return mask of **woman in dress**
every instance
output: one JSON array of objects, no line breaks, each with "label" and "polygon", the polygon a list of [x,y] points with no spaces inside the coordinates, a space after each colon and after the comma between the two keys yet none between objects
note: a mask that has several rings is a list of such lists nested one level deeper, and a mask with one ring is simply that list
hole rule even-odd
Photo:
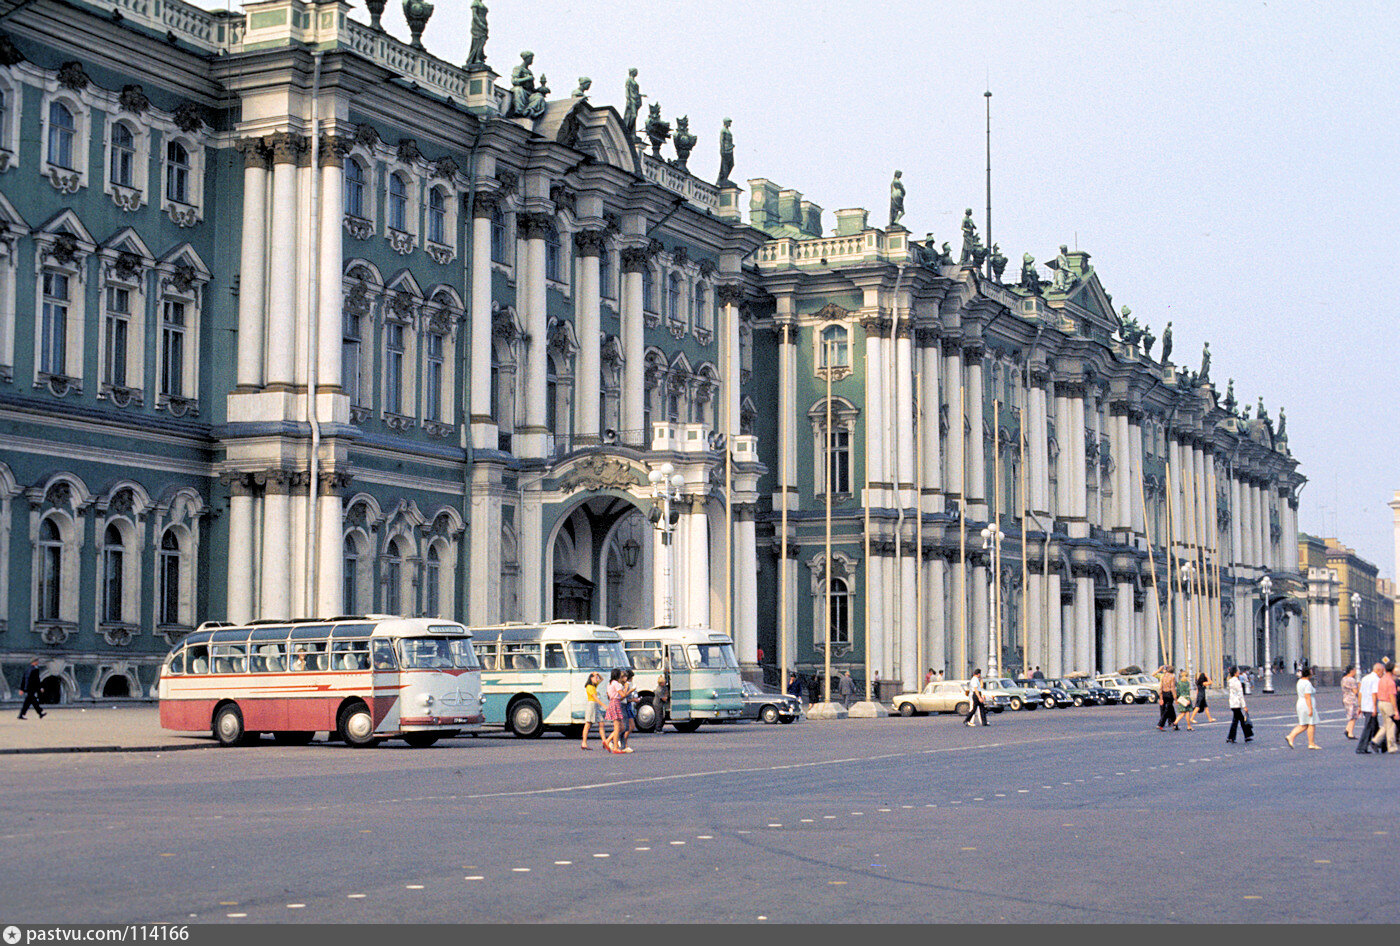
[{"label": "woman in dress", "polygon": [[1208,722],[1214,722],[1213,718],[1209,711],[1206,695],[1206,690],[1212,681],[1204,671],[1197,674],[1195,682],[1196,693],[1194,702],[1186,714],[1188,731],[1193,729],[1193,722],[1198,715],[1203,714]]},{"label": "woman in dress", "polygon": [[609,751],[615,753],[629,752],[632,750],[621,748],[622,733],[625,721],[622,703],[624,688],[621,678],[622,673],[621,669],[613,668],[607,688],[607,707],[605,715],[606,720],[612,723],[612,732],[606,743]]},{"label": "woman in dress", "polygon": [[596,721],[600,739],[607,748],[608,741],[604,726],[604,714],[606,710],[606,706],[598,695],[598,688],[602,681],[601,673],[594,672],[589,675],[585,688],[586,699],[585,710],[585,721],[582,733],[581,749],[590,750],[588,743],[590,730]]},{"label": "woman in dress", "polygon": [[1348,665],[1341,681],[1342,697],[1343,706],[1346,712],[1346,720],[1345,735],[1347,739],[1355,740],[1354,727],[1359,714],[1359,682],[1355,665]]},{"label": "woman in dress", "polygon": [[1301,670],[1296,687],[1297,691],[1297,702],[1296,706],[1299,722],[1285,738],[1290,748],[1294,748],[1294,738],[1306,730],[1309,750],[1320,748],[1314,740],[1315,728],[1319,721],[1315,701],[1315,689],[1311,681],[1311,667],[1306,667]]}]

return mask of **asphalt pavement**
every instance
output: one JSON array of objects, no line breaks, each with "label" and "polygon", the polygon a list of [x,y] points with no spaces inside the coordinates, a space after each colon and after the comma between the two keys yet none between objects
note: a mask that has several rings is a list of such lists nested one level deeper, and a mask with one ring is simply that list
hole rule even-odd
[{"label": "asphalt pavement", "polygon": [[644,922],[839,923],[892,922],[1391,922],[1389,854],[1396,846],[1400,756],[1357,757],[1342,735],[1339,708],[1326,710],[1317,752],[1286,747],[1293,698],[1253,696],[1254,743],[1226,745],[1227,710],[1193,732],[1158,732],[1153,704],[995,714],[988,728],[967,728],[954,716],[701,727],[698,733],[635,737],[635,753],[619,757],[556,735],[525,741],[501,734],[463,737],[418,751],[393,742],[369,751],[318,742],[308,747],[256,746],[195,752],[113,752],[6,756],[0,763],[0,841],[12,867],[0,892],[0,922]]}]

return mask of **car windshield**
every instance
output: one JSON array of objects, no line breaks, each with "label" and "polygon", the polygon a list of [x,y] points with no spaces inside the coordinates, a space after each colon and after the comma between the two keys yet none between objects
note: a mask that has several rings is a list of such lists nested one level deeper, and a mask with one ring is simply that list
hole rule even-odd
[{"label": "car windshield", "polygon": [[762,693],[758,686],[750,682],[742,682],[742,691],[745,696],[760,696]]},{"label": "car windshield", "polygon": [[734,654],[732,644],[692,644],[687,647],[687,651],[692,667],[696,669],[717,669],[738,668],[738,664]]},{"label": "car windshield", "polygon": [[578,669],[591,670],[608,670],[616,668],[626,669],[630,666],[626,652],[621,641],[570,641],[569,648],[574,664]]},{"label": "car windshield", "polygon": [[398,641],[401,666],[405,669],[476,669],[480,666],[468,637],[434,637],[430,638],[402,638]]},{"label": "car windshield", "polygon": [[1010,678],[1001,678],[996,681],[1001,688],[1007,688],[1005,689],[1013,688],[1017,686]]}]

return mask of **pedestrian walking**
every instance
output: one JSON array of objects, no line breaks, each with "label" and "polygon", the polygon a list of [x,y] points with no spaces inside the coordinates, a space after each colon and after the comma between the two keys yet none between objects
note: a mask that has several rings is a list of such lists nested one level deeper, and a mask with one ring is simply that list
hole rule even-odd
[{"label": "pedestrian walking", "polygon": [[1190,716],[1189,729],[1197,716],[1204,714],[1207,721],[1213,723],[1214,719],[1209,711],[1206,692],[1212,682],[1206,672],[1199,672],[1195,682],[1196,693],[1195,700]]},{"label": "pedestrian walking", "polygon": [[32,704],[41,719],[46,715],[39,702],[39,698],[41,683],[41,658],[32,658],[22,689],[25,695],[18,717],[20,720],[26,719],[26,713]]},{"label": "pedestrian walking", "polygon": [[790,672],[787,687],[787,693],[792,696],[800,702],[802,702],[802,684],[796,672]]},{"label": "pedestrian walking", "polygon": [[1176,693],[1176,680],[1174,669],[1170,666],[1163,666],[1159,681],[1159,697],[1160,709],[1158,728],[1160,732],[1165,730],[1168,724],[1175,730],[1179,729],[1175,705]]},{"label": "pedestrian walking", "polygon": [[1238,729],[1242,729],[1246,744],[1253,740],[1253,728],[1248,716],[1248,710],[1241,678],[1237,667],[1231,666],[1227,673],[1227,701],[1232,713],[1231,724],[1226,741],[1232,744],[1236,743]]},{"label": "pedestrian walking", "polygon": [[606,706],[598,695],[598,687],[602,681],[602,675],[595,671],[589,675],[585,687],[585,717],[580,748],[587,751],[591,751],[588,741],[591,728],[596,723],[598,727],[600,741],[607,747],[607,738],[604,726],[604,715],[606,711]]},{"label": "pedestrian walking", "polygon": [[627,745],[630,734],[636,730],[636,707],[639,697],[633,683],[634,673],[631,669],[623,669],[621,680],[623,684],[622,705],[625,725],[622,732],[621,745],[624,752],[633,751]]},{"label": "pedestrian walking", "polygon": [[1362,678],[1359,685],[1359,708],[1362,720],[1362,727],[1356,750],[1357,754],[1370,754],[1370,741],[1377,731],[1378,723],[1376,716],[1376,696],[1380,676],[1384,670],[1383,664],[1376,661],[1371,671]]},{"label": "pedestrian walking", "polygon": [[1360,714],[1359,707],[1359,682],[1356,665],[1352,664],[1347,666],[1345,673],[1340,682],[1343,706],[1346,714],[1345,735],[1347,739],[1355,740],[1354,729],[1355,723]]},{"label": "pedestrian walking", "polygon": [[1032,675],[1032,679],[1037,679],[1042,680],[1046,678],[1040,667],[1036,666]]},{"label": "pedestrian walking", "polygon": [[969,698],[970,708],[964,723],[968,726],[974,726],[978,724],[973,720],[978,717],[984,727],[988,725],[982,687],[981,668],[975,670],[965,691]]},{"label": "pedestrian walking", "polygon": [[1376,696],[1376,709],[1375,718],[1378,730],[1371,742],[1374,747],[1385,743],[1385,751],[1392,753],[1397,751],[1397,714],[1397,690],[1393,661],[1387,659],[1383,666],[1384,673],[1379,677]]},{"label": "pedestrian walking", "polygon": [[855,685],[848,668],[842,674],[839,680],[838,687],[839,694],[842,704],[849,709],[853,700],[855,691]]},{"label": "pedestrian walking", "polygon": [[1315,728],[1319,721],[1315,700],[1315,689],[1311,681],[1311,668],[1302,668],[1296,685],[1297,699],[1296,707],[1299,723],[1285,738],[1290,748],[1294,748],[1294,740],[1298,734],[1306,731],[1309,749],[1320,749],[1314,740]]},{"label": "pedestrian walking", "polygon": [[654,692],[654,701],[657,717],[657,724],[655,730],[657,734],[663,733],[670,701],[670,685],[668,675],[664,673],[658,677],[656,688]]},{"label": "pedestrian walking", "polygon": [[607,699],[607,707],[604,718],[612,724],[611,734],[604,740],[610,752],[619,753],[632,751],[621,747],[622,737],[625,727],[625,716],[622,703],[624,690],[621,670],[615,667],[611,672],[606,691]]}]

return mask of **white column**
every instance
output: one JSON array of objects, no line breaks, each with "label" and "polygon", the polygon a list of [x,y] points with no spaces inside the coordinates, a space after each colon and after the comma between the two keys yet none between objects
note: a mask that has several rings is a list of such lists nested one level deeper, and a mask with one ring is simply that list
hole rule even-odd
[{"label": "white column", "polygon": [[262,535],[261,587],[258,618],[287,619],[295,616],[290,613],[291,560],[290,509],[289,497],[290,477],[285,471],[275,470],[256,476],[264,486]]},{"label": "white column", "polygon": [[1256,541],[1257,563],[1260,568],[1268,569],[1270,561],[1269,550],[1269,526],[1268,509],[1266,492],[1261,485],[1253,488],[1256,519]]},{"label": "white column", "polygon": [[1111,448],[1114,464],[1113,484],[1114,490],[1112,523],[1115,528],[1130,529],[1132,525],[1132,503],[1129,483],[1130,463],[1130,439],[1128,415],[1125,411],[1111,414],[1112,432],[1112,443]]},{"label": "white column", "polygon": [[1142,429],[1140,423],[1136,422],[1134,415],[1130,413],[1128,417],[1129,423],[1129,433],[1128,456],[1129,461],[1128,478],[1129,500],[1131,526],[1135,534],[1143,535],[1145,531],[1145,514],[1142,489],[1143,477],[1143,456]]},{"label": "white column", "polygon": [[239,142],[238,147],[244,157],[244,181],[239,270],[239,308],[236,382],[240,389],[255,390],[263,384],[263,353],[266,312],[266,251],[269,216],[267,202],[268,154],[261,139],[251,138]]},{"label": "white column", "polygon": [[544,620],[552,603],[552,599],[547,609],[543,596],[543,558],[551,551],[545,549],[542,522],[542,505],[540,493],[526,493],[519,508],[519,546],[520,568],[519,594],[521,619],[527,622]]},{"label": "white column", "polygon": [[1114,614],[1114,648],[1112,661],[1105,661],[1111,665],[1103,669],[1115,669],[1119,666],[1125,666],[1141,658],[1132,645],[1134,613],[1134,590],[1131,582],[1119,581],[1116,587]]},{"label": "white column", "polygon": [[912,358],[912,340],[907,322],[893,338],[895,363],[894,412],[890,426],[896,437],[896,479],[892,476],[898,490],[898,506],[907,508],[918,504],[918,493],[910,489],[919,485],[914,483],[915,475],[914,449],[915,443],[915,425]]},{"label": "white column", "polygon": [[781,490],[785,483],[789,490],[788,505],[789,515],[795,510],[797,497],[796,430],[798,416],[796,402],[796,326],[784,323],[778,326],[779,362],[779,425],[780,475],[778,479],[779,496],[773,503],[775,511],[779,510],[781,503]]},{"label": "white column", "polygon": [[483,485],[473,482],[472,491],[469,549],[463,551],[470,554],[470,567],[466,573],[470,583],[468,589],[468,611],[470,624],[479,626],[496,623],[501,619],[502,528],[500,498],[491,494]]},{"label": "white column", "polygon": [[1029,426],[1027,431],[1028,443],[1028,468],[1026,472],[1030,509],[1044,520],[1049,516],[1049,483],[1047,450],[1048,446],[1047,409],[1047,395],[1042,383],[1034,381],[1028,389]]},{"label": "white column", "polygon": [[308,533],[307,485],[309,480],[309,472],[299,471],[290,474],[290,487],[288,495],[289,521],[288,532],[290,539],[289,599],[288,610],[294,616],[311,614],[306,592],[307,577],[310,573]]},{"label": "white column", "polygon": [[[920,489],[942,490],[943,485],[941,465],[942,457],[940,426],[939,380],[941,369],[939,350],[936,340],[920,337],[921,345],[918,350],[921,368],[919,399],[922,428],[922,469],[923,475]],[[921,500],[920,508],[929,512],[941,512],[944,508],[941,496],[932,496]],[[941,664],[933,665],[940,668]]]},{"label": "white column", "polygon": [[266,345],[266,385],[284,390],[292,386],[295,376],[294,361],[296,336],[298,233],[299,214],[298,185],[299,170],[297,162],[306,144],[300,135],[282,132],[269,137],[273,152],[273,198],[269,212],[271,219],[271,234]]},{"label": "white column", "polygon": [[[960,350],[955,341],[949,344],[944,353],[944,403],[947,407],[948,421],[948,434],[945,442],[946,454],[944,489],[951,505],[957,497],[964,497],[965,438],[963,432],[965,425],[965,414],[963,408],[962,388],[964,375]],[[938,430],[942,427],[934,417],[933,429]],[[964,673],[966,668],[959,668],[958,674]]]},{"label": "white column", "polygon": [[620,408],[619,412],[624,443],[635,446],[649,446],[651,439],[650,431],[643,431],[645,412],[644,362],[645,341],[643,307],[643,273],[648,258],[644,249],[628,248],[622,251],[622,293],[620,321],[624,359]]},{"label": "white column", "polygon": [[[491,369],[493,344],[491,244],[492,213],[496,208],[496,199],[478,195],[473,206],[470,288],[470,399],[472,442],[476,449],[498,449],[497,428],[492,413]],[[472,602],[479,596],[472,594]]]},{"label": "white column", "polygon": [[[870,665],[873,670],[882,666],[886,637],[891,621],[887,618],[885,606],[885,591],[889,561],[888,557],[878,554],[873,548],[866,564],[866,579],[865,592],[868,602],[869,625],[864,629],[869,641]],[[819,623],[816,632],[816,638],[820,639],[824,625],[825,601],[819,601],[816,611]],[[858,646],[852,655],[853,660],[859,662],[865,657]]]},{"label": "white column", "polygon": [[344,189],[343,163],[346,145],[343,139],[327,136],[319,152],[321,171],[319,254],[319,278],[317,342],[317,390],[340,391],[342,378],[342,297]]},{"label": "white column", "polygon": [[1239,479],[1232,473],[1229,478],[1229,484],[1231,505],[1230,538],[1230,561],[1233,566],[1241,565],[1245,562],[1242,543],[1244,509],[1243,505],[1241,483]]},{"label": "white column", "polygon": [[[916,579],[917,557],[909,554],[901,554],[899,558],[900,594],[899,604],[901,612],[899,649],[897,666],[892,666],[890,673],[901,681],[905,689],[921,687],[923,668],[917,667],[917,636],[920,632],[917,608]],[[882,672],[882,679],[891,679],[886,673]]]},{"label": "white column", "polygon": [[574,237],[579,251],[579,292],[577,306],[577,332],[579,348],[577,363],[574,404],[575,408],[575,427],[580,442],[595,443],[601,432],[600,414],[601,358],[600,307],[600,254],[607,251],[600,231],[582,231]]},{"label": "white column", "polygon": [[989,575],[991,570],[982,560],[974,560],[969,578],[971,598],[968,651],[973,668],[981,668],[984,672],[984,676],[990,674],[988,645],[991,627]]},{"label": "white column", "polygon": [[1160,651],[1157,604],[1155,595],[1150,586],[1146,590],[1143,611],[1143,642],[1141,666],[1145,669],[1154,668],[1162,664],[1164,656]]},{"label": "white column", "polygon": [[1072,435],[1072,413],[1070,407],[1070,398],[1061,392],[1055,398],[1057,440],[1059,449],[1056,459],[1056,477],[1055,518],[1062,521],[1073,517],[1073,484],[1074,480],[1072,456],[1074,448],[1074,439]]},{"label": "white column", "polygon": [[1086,436],[1084,418],[1084,398],[1082,393],[1069,398],[1069,410],[1072,486],[1071,492],[1072,514],[1076,519],[1086,520],[1088,515],[1087,498]]},{"label": "white column", "polygon": [[[678,623],[701,626],[710,626],[710,585],[711,569],[709,523],[703,499],[699,497],[688,497],[689,509],[683,516],[685,528],[685,552],[675,560],[675,569],[683,584],[686,600],[683,614],[678,616]],[[717,560],[722,571],[723,565],[722,558]]]},{"label": "white column", "polygon": [[[733,600],[735,633],[739,659],[744,663],[757,663],[757,616],[758,602],[757,577],[757,554],[754,511],[753,507],[746,504],[736,508],[738,518],[735,551],[737,559],[735,566],[736,587]],[[770,657],[776,661],[776,653]]]},{"label": "white column", "polygon": [[226,565],[227,593],[228,597],[225,621],[245,623],[253,618],[253,594],[254,558],[253,553],[254,503],[248,478],[242,474],[230,474],[229,546]]},{"label": "white column", "polygon": [[1034,562],[1030,561],[1025,590],[1024,603],[1027,632],[1027,643],[1024,663],[1029,671],[1038,666],[1048,673],[1049,661],[1045,654],[1044,583],[1042,577],[1035,569]]},{"label": "white column", "polygon": [[948,575],[948,562],[940,555],[935,555],[927,561],[927,576],[925,588],[925,614],[922,624],[926,632],[925,655],[929,666],[941,671],[948,667],[947,629],[949,625],[948,612],[944,605]]},{"label": "white column", "polygon": [[318,586],[317,599],[312,613],[318,617],[330,617],[344,613],[343,590],[343,548],[342,501],[337,489],[337,475],[323,474],[318,500],[319,534]]},{"label": "white column", "polygon": [[1045,642],[1048,664],[1045,669],[1048,677],[1057,678],[1073,669],[1064,659],[1063,607],[1060,574],[1053,567],[1045,579]]},{"label": "white column", "polygon": [[984,419],[982,374],[982,349],[967,350],[967,392],[966,397],[967,419],[970,428],[967,433],[968,503],[975,517],[984,518],[988,515],[986,469],[986,454],[983,429]]},{"label": "white column", "polygon": [[523,303],[523,321],[528,340],[524,378],[525,416],[525,436],[516,453],[523,456],[543,456],[547,448],[544,435],[549,432],[547,428],[546,379],[548,339],[548,323],[545,264],[545,239],[550,221],[542,214],[520,215],[519,227],[524,251],[516,257],[525,261],[524,273],[517,276]]},{"label": "white column", "polygon": [[678,532],[668,534],[659,522],[653,530],[654,553],[652,557],[653,571],[652,587],[653,591],[653,624],[658,625],[675,622],[678,618],[675,590],[674,548],[673,543],[680,537]]},{"label": "white column", "polygon": [[1074,640],[1074,651],[1076,668],[1091,673],[1102,669],[1095,666],[1094,656],[1095,604],[1094,580],[1088,576],[1075,576],[1076,590],[1074,608],[1075,617]]},{"label": "white column", "polygon": [[885,506],[884,487],[877,485],[895,479],[886,471],[886,448],[888,435],[884,413],[884,382],[886,378],[883,327],[878,319],[870,318],[862,321],[865,335],[865,454],[865,461],[873,495],[867,499],[874,506]]}]

